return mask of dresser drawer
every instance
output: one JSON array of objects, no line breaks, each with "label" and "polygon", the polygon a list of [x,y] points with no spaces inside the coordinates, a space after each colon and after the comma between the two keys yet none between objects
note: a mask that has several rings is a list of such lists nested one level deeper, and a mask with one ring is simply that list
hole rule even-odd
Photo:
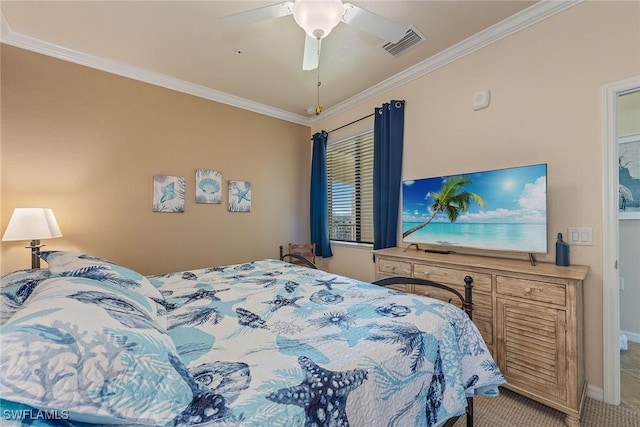
[{"label": "dresser drawer", "polygon": [[[416,294],[421,295],[449,302],[457,306],[461,305],[459,299],[452,293],[445,290],[433,287],[417,285],[413,285],[412,292]],[[473,316],[479,315],[491,319],[493,310],[492,307],[492,299],[490,294],[474,293],[472,298],[473,308]],[[464,298],[464,290],[463,286],[455,285],[448,285],[460,293]]]},{"label": "dresser drawer", "polygon": [[[464,280],[465,276],[470,276],[474,279],[473,286],[473,292],[480,292],[491,293],[492,285],[491,287],[492,280],[490,274],[447,268],[419,264],[415,264],[414,269],[414,277],[420,278],[424,278],[445,284],[460,286],[464,289]],[[464,295],[464,291],[460,292]]]},{"label": "dresser drawer", "polygon": [[[421,285],[413,285],[412,292],[418,295],[421,295],[436,299],[443,301],[449,302],[456,306],[461,307],[461,302],[454,294],[443,289]],[[464,296],[463,292],[460,293]],[[457,290],[460,292],[458,288]]]},{"label": "dresser drawer", "polygon": [[497,293],[501,295],[506,295],[514,297],[525,298],[525,299],[564,306],[565,305],[566,289],[563,285],[527,279],[517,278],[505,276],[496,276],[497,289]]},{"label": "dresser drawer", "polygon": [[[472,313],[473,319],[487,345],[493,345],[493,327],[492,320],[493,316],[492,301],[491,295],[485,294],[474,294],[473,303],[473,311]],[[460,307],[461,303],[455,295],[445,290],[427,286],[413,285],[412,293],[419,295],[423,295],[432,298],[449,302],[454,305]],[[464,292],[461,286],[451,286],[463,294]]]},{"label": "dresser drawer", "polygon": [[384,258],[377,258],[378,274],[385,276],[401,276],[410,277],[412,272],[411,263],[407,262],[386,259]]},{"label": "dresser drawer", "polygon": [[393,284],[395,285],[391,285],[385,286],[385,288],[404,292],[408,293],[412,293],[412,289],[411,285],[407,284]]}]

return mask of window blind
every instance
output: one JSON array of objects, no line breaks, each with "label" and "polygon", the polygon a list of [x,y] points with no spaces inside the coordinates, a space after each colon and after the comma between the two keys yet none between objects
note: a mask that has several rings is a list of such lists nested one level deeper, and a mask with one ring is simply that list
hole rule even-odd
[{"label": "window blind", "polygon": [[330,236],[331,240],[365,243],[373,243],[373,129],[362,134],[335,142],[329,142],[327,149],[329,220]]}]

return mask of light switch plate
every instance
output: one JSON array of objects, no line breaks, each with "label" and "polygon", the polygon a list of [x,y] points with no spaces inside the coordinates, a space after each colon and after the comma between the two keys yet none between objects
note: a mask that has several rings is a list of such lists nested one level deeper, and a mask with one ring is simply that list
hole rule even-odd
[{"label": "light switch plate", "polygon": [[592,227],[569,227],[567,235],[566,242],[571,245],[576,245],[593,246],[593,232]]}]

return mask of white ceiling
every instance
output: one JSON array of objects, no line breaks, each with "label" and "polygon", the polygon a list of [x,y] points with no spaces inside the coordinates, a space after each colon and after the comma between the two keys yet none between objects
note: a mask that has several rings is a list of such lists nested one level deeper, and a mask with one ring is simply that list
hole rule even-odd
[{"label": "white ceiling", "polygon": [[[96,68],[112,72],[299,123],[310,124],[317,117],[307,114],[308,107],[316,107],[318,70],[302,71],[304,31],[288,16],[236,28],[224,28],[217,18],[278,2],[252,1],[2,1],[2,42]],[[329,115],[353,103],[407,81],[569,7],[576,2],[455,0],[443,1],[352,1],[358,6],[403,24],[415,26],[428,39],[393,58],[381,48],[383,41],[341,22],[323,41],[320,59],[320,103],[324,108],[322,115]]]}]

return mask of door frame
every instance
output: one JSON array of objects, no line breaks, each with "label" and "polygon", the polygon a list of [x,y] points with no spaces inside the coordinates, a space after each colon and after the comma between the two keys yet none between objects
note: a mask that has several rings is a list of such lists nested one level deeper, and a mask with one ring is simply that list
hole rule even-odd
[{"label": "door frame", "polygon": [[617,133],[618,117],[617,105],[619,96],[627,92],[640,89],[640,75],[631,78],[602,86],[602,97],[603,137],[602,141],[603,199],[603,352],[603,397],[605,402],[616,405],[620,405],[620,361],[619,338],[620,327],[618,263],[619,240],[618,205],[618,193],[617,189],[619,184],[618,169],[618,137]]}]

